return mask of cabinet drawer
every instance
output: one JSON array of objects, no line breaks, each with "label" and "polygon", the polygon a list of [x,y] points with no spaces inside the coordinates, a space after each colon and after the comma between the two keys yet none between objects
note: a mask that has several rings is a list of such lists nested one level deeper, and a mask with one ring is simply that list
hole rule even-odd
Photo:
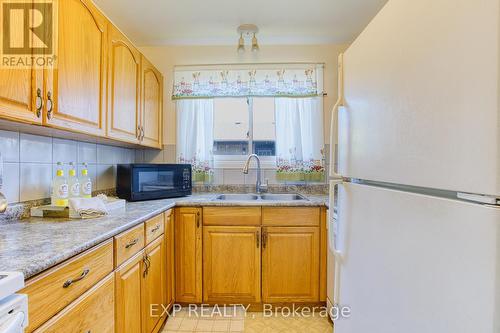
[{"label": "cabinet drawer", "polygon": [[145,244],[144,235],[144,223],[141,224],[114,237],[115,261],[115,267],[119,266],[128,259],[138,252],[143,249]]},{"label": "cabinet drawer", "polygon": [[86,332],[91,332],[108,333],[114,332],[114,275],[112,273],[94,287],[38,329],[35,333],[42,332],[52,332],[56,333],[63,332],[73,333]]},{"label": "cabinet drawer", "polygon": [[319,226],[320,218],[320,207],[262,207],[262,224],[266,226]]},{"label": "cabinet drawer", "polygon": [[261,207],[203,207],[203,224],[206,225],[233,226],[257,226],[261,224]]},{"label": "cabinet drawer", "polygon": [[145,222],[145,236],[146,244],[149,244],[159,236],[164,233],[164,223],[163,214],[161,214]]},{"label": "cabinet drawer", "polygon": [[113,250],[112,241],[110,240],[74,258],[69,260],[42,274],[28,281],[26,287],[20,292],[28,294],[29,306],[29,325],[27,333],[38,327],[89,289],[113,270]]}]

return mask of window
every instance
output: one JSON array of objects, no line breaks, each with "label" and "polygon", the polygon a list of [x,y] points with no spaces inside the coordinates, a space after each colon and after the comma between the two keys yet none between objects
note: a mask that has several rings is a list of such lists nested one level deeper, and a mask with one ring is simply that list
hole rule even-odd
[{"label": "window", "polygon": [[320,97],[290,98],[284,97],[254,98],[230,98],[182,99],[177,101],[178,121],[177,140],[178,144],[177,153],[179,162],[192,164],[195,182],[211,183],[215,168],[241,168],[242,164],[250,152],[255,153],[260,156],[262,168],[276,168],[276,179],[281,182],[324,182],[324,150],[322,101]]},{"label": "window", "polygon": [[252,97],[248,98],[214,98],[214,147],[213,151],[217,167],[228,167],[235,166],[236,162],[239,167],[242,161],[252,152],[260,156],[268,165],[273,167],[275,164],[276,146],[275,139],[275,98],[261,98]]},{"label": "window", "polygon": [[243,98],[216,98],[214,101],[214,155],[247,155],[249,150],[249,108],[247,104],[247,99]]}]

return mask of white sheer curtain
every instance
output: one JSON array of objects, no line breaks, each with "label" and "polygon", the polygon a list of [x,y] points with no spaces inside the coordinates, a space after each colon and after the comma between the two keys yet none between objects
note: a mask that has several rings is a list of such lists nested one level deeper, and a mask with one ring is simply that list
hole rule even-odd
[{"label": "white sheer curtain", "polygon": [[310,98],[275,98],[276,143],[277,169],[277,179],[281,181],[298,182],[306,181],[309,182],[323,182],[325,178],[324,173],[324,147],[323,124],[323,114],[322,101],[320,97],[314,97]]},{"label": "white sheer curtain", "polygon": [[208,183],[212,181],[213,177],[213,147],[214,141],[213,137],[214,119],[214,106],[213,99],[185,99],[178,100],[176,105],[177,111],[177,160],[181,163],[185,163],[192,164],[193,172],[193,182],[204,183]]}]

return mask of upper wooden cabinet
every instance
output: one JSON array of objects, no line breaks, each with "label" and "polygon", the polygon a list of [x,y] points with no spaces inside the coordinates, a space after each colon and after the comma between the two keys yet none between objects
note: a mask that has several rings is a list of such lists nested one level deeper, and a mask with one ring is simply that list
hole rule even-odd
[{"label": "upper wooden cabinet", "polygon": [[147,146],[155,148],[162,148],[162,120],[163,88],[163,77],[159,71],[142,55],[141,101],[141,113],[140,136],[141,144]]},{"label": "upper wooden cabinet", "polygon": [[42,122],[43,85],[42,80],[42,70],[30,69],[0,69],[0,117],[6,119],[17,121],[39,124]]},{"label": "upper wooden cabinet", "polygon": [[175,222],[175,287],[176,291],[175,298],[176,302],[195,303],[201,303],[202,299],[202,233],[201,212],[201,208],[193,208],[183,207],[176,209]]},{"label": "upper wooden cabinet", "polygon": [[58,34],[56,67],[52,70],[47,71],[44,112],[44,124],[49,126],[97,136],[105,136],[105,131],[107,48],[107,37],[108,21],[96,8],[90,0],[66,0],[58,2]]},{"label": "upper wooden cabinet", "polygon": [[[0,68],[0,118],[30,124],[45,125],[36,132],[43,135],[45,126],[95,137],[104,137],[118,141],[160,149],[162,145],[163,114],[163,76],[104,15],[90,0],[62,0],[54,3],[57,7],[57,16],[53,21],[58,30],[53,44],[55,52],[54,68]],[[46,130],[46,135],[67,136],[63,132]],[[11,35],[19,37],[19,44],[24,43],[22,30]],[[15,26],[24,27],[20,24]]]},{"label": "upper wooden cabinet", "polygon": [[[42,120],[43,86],[43,71],[34,69],[34,67],[22,69],[14,67],[10,69],[4,68],[0,68],[0,117],[6,119],[30,123],[41,124]],[[21,31],[12,31],[10,35],[13,40],[18,45],[24,45],[24,33]],[[10,26],[19,28],[19,30],[23,28],[24,24],[14,24]],[[14,20],[20,16],[12,15]]]},{"label": "upper wooden cabinet", "polygon": [[107,135],[111,138],[132,143],[139,144],[141,135],[140,122],[140,100],[141,56],[139,52],[123,34],[115,27],[109,24],[109,49],[108,104]]}]

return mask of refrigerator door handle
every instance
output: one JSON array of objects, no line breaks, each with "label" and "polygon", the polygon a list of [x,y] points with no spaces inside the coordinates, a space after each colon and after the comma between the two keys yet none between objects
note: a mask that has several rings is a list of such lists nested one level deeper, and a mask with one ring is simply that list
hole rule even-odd
[{"label": "refrigerator door handle", "polygon": [[496,197],[492,196],[484,195],[469,193],[458,192],[457,194],[457,198],[460,199],[469,201],[481,204],[496,206],[500,206],[500,197]]},{"label": "refrigerator door handle", "polygon": [[335,212],[336,206],[335,185],[339,185],[343,184],[343,179],[341,178],[330,180],[330,193],[329,203],[330,207],[329,222],[328,232],[329,234],[329,244],[330,250],[334,253],[335,257],[339,259],[342,257],[343,247],[343,237],[342,233],[343,229],[340,224],[339,215],[339,211]]},{"label": "refrigerator door handle", "polygon": [[341,176],[335,172],[335,166],[337,165],[336,146],[338,138],[338,118],[339,108],[345,105],[344,98],[344,90],[343,67],[343,53],[341,53],[338,58],[338,99],[332,110],[330,129],[330,161],[329,176],[332,178],[341,178]]}]

